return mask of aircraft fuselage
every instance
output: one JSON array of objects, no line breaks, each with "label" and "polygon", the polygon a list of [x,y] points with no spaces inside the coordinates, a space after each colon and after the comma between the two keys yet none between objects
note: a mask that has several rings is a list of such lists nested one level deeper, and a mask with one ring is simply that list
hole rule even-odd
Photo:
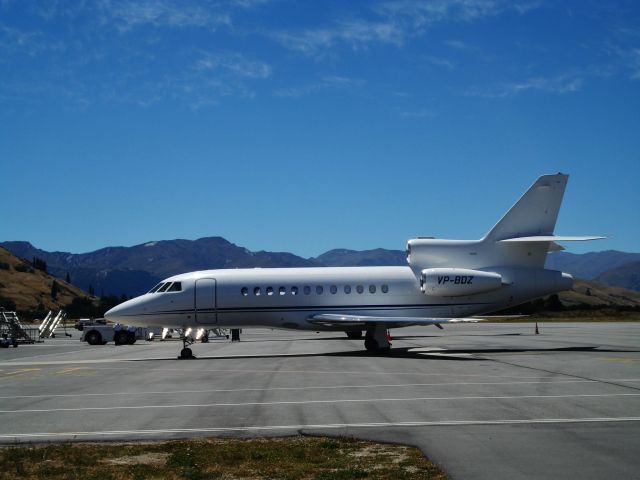
[{"label": "aircraft fuselage", "polygon": [[[522,268],[493,268],[507,280],[498,291],[477,295],[446,297],[434,297],[423,293],[412,269],[408,267],[337,267],[333,268],[275,268],[207,270],[178,275],[163,280],[164,290],[146,294],[121,304],[109,312],[109,320],[134,325],[156,325],[172,327],[205,326],[209,325],[229,328],[254,326],[308,330],[346,330],[339,326],[331,328],[310,323],[308,318],[323,313],[334,313],[381,317],[464,317],[490,312],[571,287],[571,278],[557,271]],[[453,283],[459,279],[445,279]],[[458,281],[469,280],[466,276]]]}]

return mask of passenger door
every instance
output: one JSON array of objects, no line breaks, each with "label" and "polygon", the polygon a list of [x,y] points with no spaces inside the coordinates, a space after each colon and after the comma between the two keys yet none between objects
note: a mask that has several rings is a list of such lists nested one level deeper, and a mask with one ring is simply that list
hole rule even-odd
[{"label": "passenger door", "polygon": [[216,280],[212,278],[196,279],[194,305],[196,322],[204,324],[215,324],[217,321],[217,316],[216,309],[217,305],[216,296]]}]

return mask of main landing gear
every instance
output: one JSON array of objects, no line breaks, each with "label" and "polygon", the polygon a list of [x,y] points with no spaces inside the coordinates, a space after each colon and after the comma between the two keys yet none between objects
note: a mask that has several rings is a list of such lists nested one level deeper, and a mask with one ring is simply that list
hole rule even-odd
[{"label": "main landing gear", "polygon": [[372,327],[368,327],[366,332],[364,344],[365,347],[368,352],[379,354],[383,354],[388,353],[391,347],[391,344],[387,335],[387,328],[384,326],[376,326]]},{"label": "main landing gear", "polygon": [[350,339],[358,339],[362,338],[362,331],[360,330],[353,330],[349,331],[346,331],[346,336]]},{"label": "main landing gear", "polygon": [[193,359],[197,358],[193,355],[192,349],[188,347],[193,344],[194,340],[190,337],[184,336],[184,328],[181,335],[181,339],[183,343],[183,347],[180,354],[177,358],[180,360],[189,359]]}]

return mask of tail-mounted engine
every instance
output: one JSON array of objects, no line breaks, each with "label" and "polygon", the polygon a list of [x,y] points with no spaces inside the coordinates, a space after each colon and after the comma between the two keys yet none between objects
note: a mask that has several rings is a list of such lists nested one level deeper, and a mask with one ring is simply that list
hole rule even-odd
[{"label": "tail-mounted engine", "polygon": [[487,272],[478,270],[455,268],[429,268],[421,271],[420,278],[420,283],[421,291],[430,296],[448,297],[455,296],[465,296],[488,292],[501,288],[502,284],[502,277],[499,273]]},{"label": "tail-mounted engine", "polygon": [[[486,252],[487,246],[480,241],[450,240],[445,240],[421,237],[421,238],[409,240],[407,244],[407,261],[419,281],[422,292],[427,295],[445,297],[474,295],[500,289],[503,283],[501,274],[485,270],[487,258]],[[451,267],[457,265],[464,268]]]}]

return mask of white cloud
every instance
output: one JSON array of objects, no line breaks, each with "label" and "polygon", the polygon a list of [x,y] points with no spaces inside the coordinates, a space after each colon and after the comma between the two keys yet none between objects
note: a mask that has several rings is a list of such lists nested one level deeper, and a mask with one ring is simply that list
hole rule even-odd
[{"label": "white cloud", "polygon": [[466,43],[460,40],[451,40],[444,42],[448,47],[459,50],[467,50],[472,48]]},{"label": "white cloud", "polygon": [[232,4],[236,5],[242,8],[247,9],[253,8],[270,2],[272,0],[232,0]]},{"label": "white cloud", "polygon": [[64,43],[59,40],[52,41],[45,38],[44,33],[37,31],[27,31],[16,28],[6,26],[0,24],[0,55],[13,54],[25,54],[30,56],[34,56],[44,52],[59,51],[64,49]]},{"label": "white cloud", "polygon": [[307,54],[315,54],[322,50],[328,49],[339,44],[346,44],[354,49],[362,48],[371,42],[389,43],[400,45],[404,35],[395,24],[384,22],[373,22],[362,20],[356,20],[339,23],[331,27],[305,30],[297,32],[291,31],[281,31],[270,35],[287,48]]},{"label": "white cloud", "polygon": [[413,0],[397,0],[375,4],[365,17],[355,19],[339,21],[327,26],[296,31],[291,30],[272,33],[269,35],[287,48],[311,55],[322,55],[324,50],[341,45],[346,45],[354,49],[364,48],[373,43],[383,43],[402,46],[408,38],[420,35],[431,25],[442,21],[471,22],[484,17],[495,16],[507,11],[514,11],[518,13],[524,13],[534,6],[532,2],[520,3],[503,0],[435,0],[428,2]]},{"label": "white cloud", "polygon": [[501,84],[488,89],[481,89],[475,88],[471,89],[466,92],[467,96],[472,96],[488,98],[504,98],[513,96],[531,91],[536,91],[557,94],[562,94],[573,93],[581,90],[584,84],[584,79],[580,76],[569,74],[565,74],[552,77],[544,77],[540,76],[528,78],[522,81],[506,83]]},{"label": "white cloud", "polygon": [[617,56],[619,59],[619,63],[622,69],[626,70],[630,79],[635,80],[640,80],[640,48],[637,47],[633,48],[619,48],[619,47],[612,50]]},{"label": "white cloud", "polygon": [[419,110],[400,110],[398,113],[401,118],[408,119],[412,119],[431,118],[436,115],[431,111],[426,109],[421,109]]},{"label": "white cloud", "polygon": [[167,0],[137,0],[133,1],[121,0],[101,0],[98,4],[98,9],[101,14],[104,23],[114,22],[119,30],[128,31],[140,26],[167,27],[175,27],[179,28],[192,27],[210,28],[214,30],[224,25],[229,25],[231,21],[230,14],[224,10],[214,11],[204,8],[198,4],[187,2],[174,2]]},{"label": "white cloud", "polygon": [[538,4],[531,2],[521,2],[505,0],[433,0],[428,2],[417,0],[394,0],[380,4],[376,9],[386,15],[393,18],[398,18],[418,29],[423,29],[435,23],[446,21],[455,21],[472,22],[485,17],[495,16],[508,11],[514,11],[521,14],[525,13]]},{"label": "white cloud", "polygon": [[291,87],[282,89],[275,91],[275,95],[279,97],[284,97],[297,98],[317,93],[324,90],[344,90],[359,87],[363,84],[362,80],[338,76],[325,76],[320,81],[299,87]]},{"label": "white cloud", "polygon": [[631,70],[631,78],[635,80],[640,80],[640,48],[636,48],[629,52],[629,63],[628,65]]},{"label": "white cloud", "polygon": [[272,68],[267,64],[261,61],[249,59],[238,53],[225,54],[217,53],[204,53],[200,59],[196,63],[196,69],[201,71],[218,72],[242,78],[265,79],[271,76],[272,72]]},{"label": "white cloud", "polygon": [[452,70],[456,68],[456,66],[454,62],[446,58],[433,56],[427,56],[426,59],[428,62],[436,66],[443,67],[449,70]]}]

